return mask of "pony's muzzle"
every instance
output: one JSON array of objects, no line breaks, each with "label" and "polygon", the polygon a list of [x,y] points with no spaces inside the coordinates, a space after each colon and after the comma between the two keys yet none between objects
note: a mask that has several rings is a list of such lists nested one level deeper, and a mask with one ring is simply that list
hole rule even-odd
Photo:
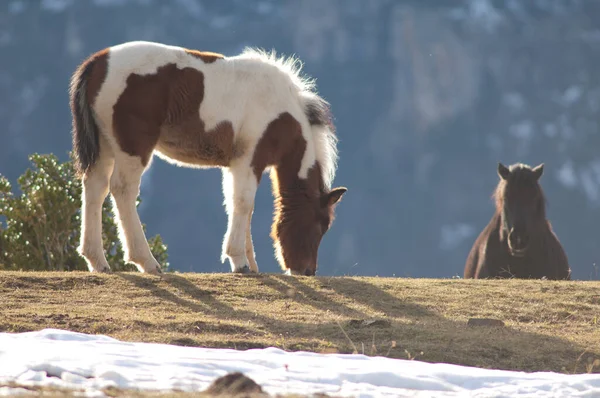
[{"label": "pony's muzzle", "polygon": [[285,274],[289,275],[302,276],[314,276],[316,275],[316,271],[309,267],[308,267],[303,270],[293,269],[287,269],[285,273]]},{"label": "pony's muzzle", "polygon": [[523,257],[529,245],[529,238],[527,234],[516,232],[514,228],[511,229],[508,236],[508,244],[511,254],[516,257]]}]

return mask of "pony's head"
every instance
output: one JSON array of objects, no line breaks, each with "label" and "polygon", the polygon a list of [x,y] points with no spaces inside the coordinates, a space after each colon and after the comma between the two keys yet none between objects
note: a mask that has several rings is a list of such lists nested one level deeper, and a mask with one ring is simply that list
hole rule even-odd
[{"label": "pony's head", "polygon": [[271,235],[274,241],[276,257],[283,268],[287,268],[289,273],[297,275],[315,276],[317,268],[318,250],[323,237],[330,227],[334,219],[336,205],[348,189],[344,187],[338,187],[315,195],[308,192],[296,192],[287,196],[285,192],[280,192],[280,196],[276,203],[276,218],[272,228]]},{"label": "pony's head", "polygon": [[533,168],[523,164],[515,164],[508,167],[499,162],[498,171],[500,181],[496,189],[495,195],[497,211],[501,214],[501,227],[500,238],[507,241],[510,254],[516,257],[524,257],[534,238],[538,227],[545,221],[545,198],[539,180],[543,173],[543,163]]}]

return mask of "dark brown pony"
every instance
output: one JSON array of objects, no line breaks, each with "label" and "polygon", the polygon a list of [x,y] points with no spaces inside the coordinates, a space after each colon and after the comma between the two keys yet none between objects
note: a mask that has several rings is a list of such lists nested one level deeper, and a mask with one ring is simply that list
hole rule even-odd
[{"label": "dark brown pony", "polygon": [[500,180],[494,194],[496,210],[491,220],[476,240],[468,256],[464,271],[464,278],[506,278],[539,279],[544,278],[554,280],[564,279],[569,280],[571,272],[566,255],[546,216],[545,210],[546,206],[545,198],[539,180],[543,172],[543,163],[533,168],[523,164],[514,164],[508,168],[499,162],[498,169]]}]

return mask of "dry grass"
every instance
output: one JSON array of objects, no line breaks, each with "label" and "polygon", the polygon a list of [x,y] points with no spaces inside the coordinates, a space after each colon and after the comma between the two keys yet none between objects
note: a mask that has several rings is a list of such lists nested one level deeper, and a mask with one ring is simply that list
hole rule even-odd
[{"label": "dry grass", "polygon": [[[568,373],[600,372],[596,359],[600,359],[600,282],[582,281],[561,282],[512,280],[494,281],[347,277],[293,277],[265,274],[255,276],[227,274],[168,274],[161,278],[134,273],[117,274],[2,272],[0,276],[0,332],[22,332],[51,327],[89,333],[105,334],[122,340],[166,343],[191,346],[222,347],[242,349],[273,346],[288,350],[305,350],[319,352],[352,352],[432,362],[442,362],[490,368],[531,371],[552,371]],[[496,318],[504,321],[507,327],[467,327],[467,320],[472,317]]]}]

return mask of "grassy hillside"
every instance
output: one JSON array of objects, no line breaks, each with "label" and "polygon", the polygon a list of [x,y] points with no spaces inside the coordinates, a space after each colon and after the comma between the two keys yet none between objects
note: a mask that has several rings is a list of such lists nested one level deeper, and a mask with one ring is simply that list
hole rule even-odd
[{"label": "grassy hillside", "polygon": [[[89,333],[99,333],[130,341],[158,342],[192,346],[224,347],[240,349],[273,346],[289,350],[306,350],[318,352],[357,352],[366,354],[503,369],[534,371],[553,371],[569,373],[599,372],[600,356],[600,282],[563,282],[514,280],[494,281],[344,277],[299,278],[267,274],[252,276],[225,274],[168,274],[163,277],[145,276],[135,272],[119,274],[0,272],[0,332],[22,332],[51,327]],[[505,327],[467,326],[468,318],[494,318],[505,322]]]}]

